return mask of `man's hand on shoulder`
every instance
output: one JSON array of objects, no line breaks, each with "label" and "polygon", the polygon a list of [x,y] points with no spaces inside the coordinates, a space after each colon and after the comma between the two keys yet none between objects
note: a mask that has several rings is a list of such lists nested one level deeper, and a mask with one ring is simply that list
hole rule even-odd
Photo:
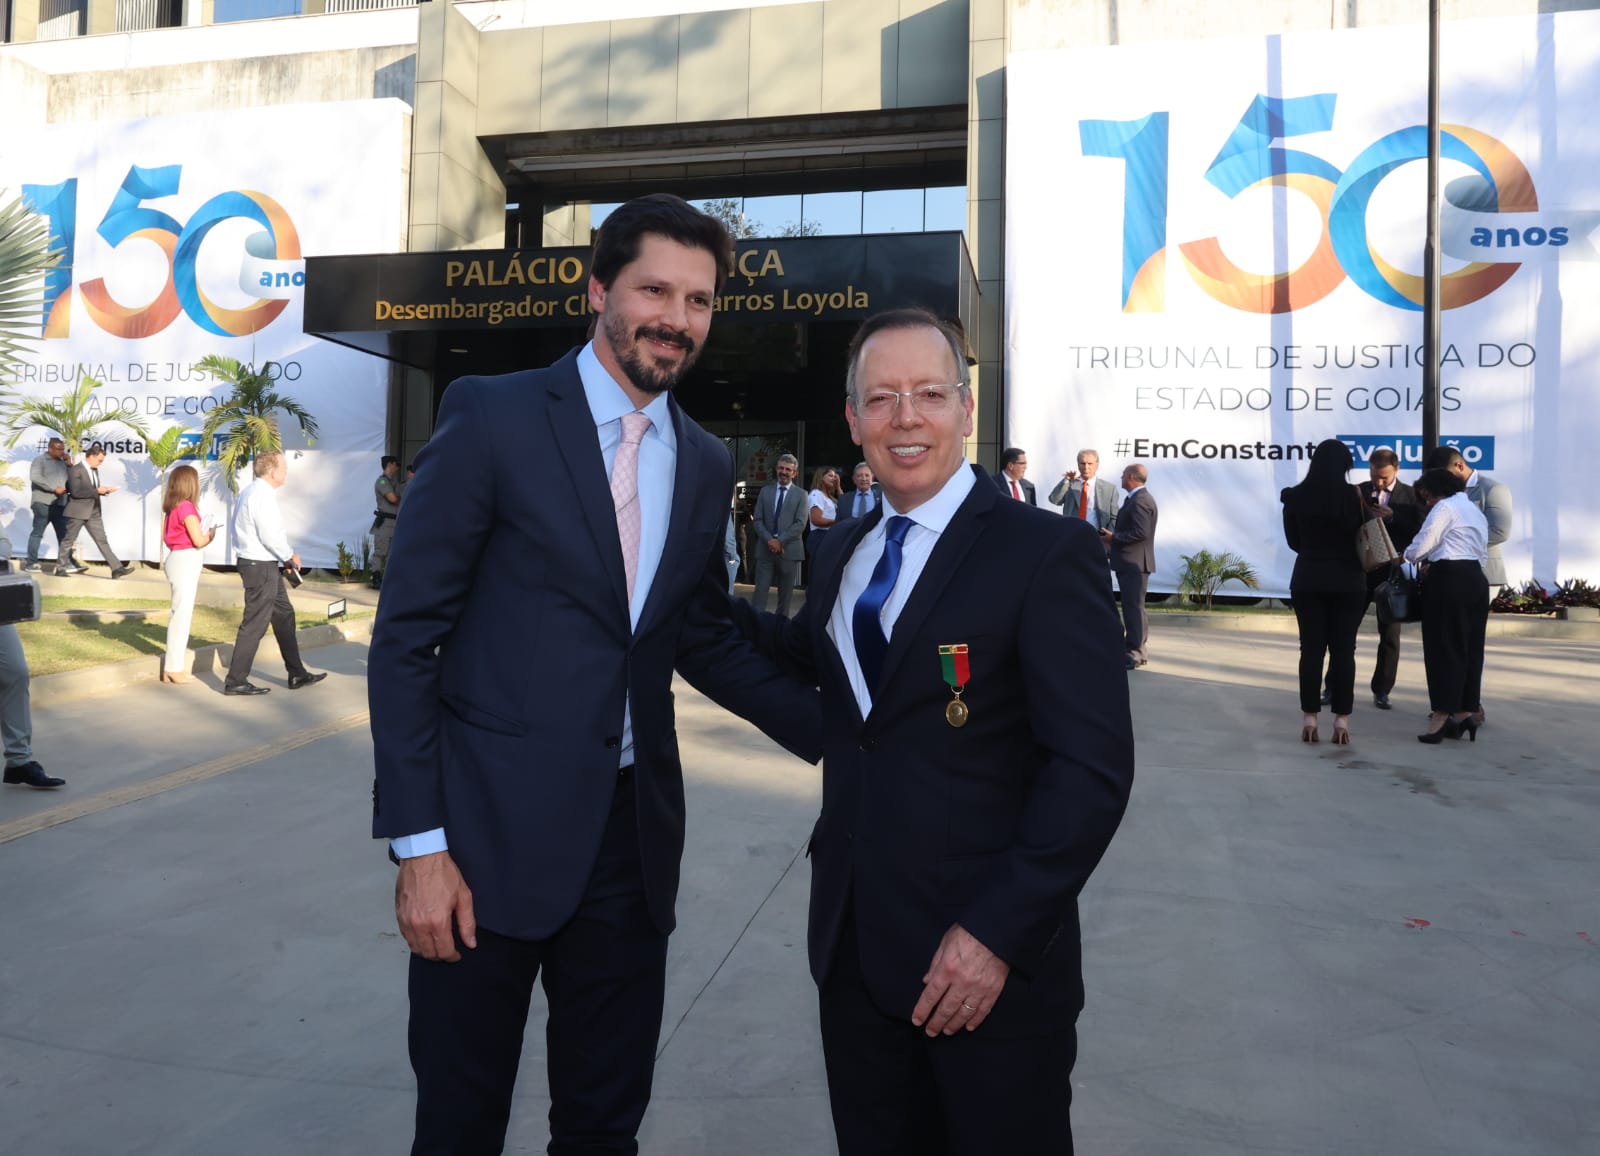
[{"label": "man's hand on shoulder", "polygon": [[476,928],[471,893],[447,850],[402,860],[397,878],[395,906],[398,926],[411,950],[427,959],[457,962],[462,957],[456,947],[452,928],[458,929],[462,943],[469,948],[476,948]]},{"label": "man's hand on shoulder", "polygon": [[924,980],[925,988],[912,1013],[913,1024],[924,1029],[928,1036],[951,1035],[960,1029],[975,1030],[987,1018],[1004,986],[1009,974],[1009,966],[957,923],[943,935]]}]

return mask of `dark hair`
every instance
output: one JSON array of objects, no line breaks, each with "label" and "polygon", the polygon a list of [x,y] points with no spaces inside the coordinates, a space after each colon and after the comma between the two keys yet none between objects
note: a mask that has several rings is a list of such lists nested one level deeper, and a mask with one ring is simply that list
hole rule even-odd
[{"label": "dark hair", "polygon": [[84,457],[99,455],[104,457],[105,449],[102,443],[96,441],[91,444],[85,452]]},{"label": "dark hair", "polygon": [[412,463],[407,463],[405,467],[406,471],[413,473],[416,471],[416,466],[414,462]]},{"label": "dark hair", "polygon": [[1343,521],[1348,514],[1359,516],[1359,507],[1346,476],[1353,465],[1353,455],[1348,445],[1337,439],[1327,439],[1316,446],[1305,478],[1297,485],[1283,492],[1284,501],[1302,516],[1319,520],[1325,519],[1337,523]]},{"label": "dark hair", "polygon": [[1398,468],[1400,459],[1394,450],[1386,448],[1379,448],[1371,451],[1368,458],[1368,466],[1375,466],[1380,468],[1392,466]]},{"label": "dark hair", "polygon": [[1430,452],[1424,464],[1425,470],[1447,469],[1459,460],[1464,460],[1463,455],[1456,447],[1445,445],[1440,445]]},{"label": "dark hair", "polygon": [[1433,467],[1424,471],[1413,485],[1413,489],[1418,489],[1437,499],[1442,500],[1462,492],[1466,489],[1466,481],[1444,467]]},{"label": "dark hair", "polygon": [[856,384],[861,350],[869,339],[878,333],[887,331],[929,328],[939,333],[947,343],[956,366],[959,384],[963,392],[969,391],[971,378],[965,351],[965,335],[960,326],[953,322],[942,319],[926,308],[908,307],[884,311],[866,319],[857,330],[849,346],[847,356],[847,396],[853,403],[857,395]]},{"label": "dark hair", "polygon": [[641,238],[647,234],[666,238],[688,247],[706,250],[715,260],[717,273],[716,288],[719,292],[732,270],[732,244],[727,229],[721,221],[695,208],[672,194],[657,193],[638,197],[624,203],[608,215],[596,234],[590,272],[599,283],[609,289],[622,269],[638,258]]},{"label": "dark hair", "polygon": [[391,464],[395,465],[399,465],[399,460],[396,456],[390,455],[383,455],[381,458],[381,468],[386,470]]},{"label": "dark hair", "polygon": [[184,501],[196,502],[199,495],[199,478],[194,466],[183,464],[174,467],[169,475],[162,505],[163,513],[169,513]]},{"label": "dark hair", "polygon": [[1016,447],[1007,447],[1002,451],[1001,460],[1002,468],[1014,464],[1017,460],[1025,455],[1025,451]]}]

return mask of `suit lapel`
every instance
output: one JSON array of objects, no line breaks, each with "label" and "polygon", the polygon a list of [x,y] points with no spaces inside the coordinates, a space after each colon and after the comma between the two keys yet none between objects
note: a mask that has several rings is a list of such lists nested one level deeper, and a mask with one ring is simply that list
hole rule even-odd
[{"label": "suit lapel", "polygon": [[[676,442],[676,457],[673,494],[667,535],[663,546],[662,557],[640,616],[638,631],[642,632],[667,595],[663,592],[673,576],[668,572],[668,562],[675,550],[681,549],[689,532],[694,509],[702,457],[700,443],[680,407],[669,396],[668,405]],[[612,514],[614,531],[615,514],[613,509]],[[620,561],[620,539],[617,553]]]},{"label": "suit lapel", "polygon": [[[975,484],[939,538],[920,575],[907,603],[895,622],[879,681],[879,688],[887,690],[899,664],[908,654],[914,638],[966,555],[982,532],[985,518],[999,500],[1014,500],[994,488]],[[883,695],[874,695],[873,714],[877,711]],[[929,662],[933,662],[937,655],[928,655]],[[961,642],[960,638],[951,638],[950,643]]]},{"label": "suit lapel", "polygon": [[588,405],[573,352],[560,361],[551,369],[547,409],[556,446],[575,488],[577,503],[588,525],[625,623],[630,620],[624,568],[615,512],[610,496],[610,483],[599,446],[594,417]]}]

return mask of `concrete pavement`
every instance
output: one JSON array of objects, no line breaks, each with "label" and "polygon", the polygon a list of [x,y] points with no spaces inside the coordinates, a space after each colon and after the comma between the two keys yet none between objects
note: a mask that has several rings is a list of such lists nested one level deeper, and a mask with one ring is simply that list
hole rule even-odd
[{"label": "concrete pavement", "polygon": [[[1409,633],[1393,712],[1358,705],[1351,748],[1299,744],[1292,634],[1165,627],[1154,621],[1151,665],[1133,676],[1140,768],[1128,819],[1083,900],[1088,997],[1074,1082],[1077,1150],[1091,1154],[1570,1154],[1600,1150],[1600,845],[1600,763],[1591,726],[1600,645],[1539,639],[1492,639],[1486,681],[1490,719],[1476,743],[1417,744],[1425,704],[1418,644]],[[393,870],[367,835],[371,758],[364,714],[365,646],[352,642],[312,652],[330,680],[288,693],[280,665],[260,664],[271,696],[225,700],[214,685],[136,685],[109,695],[35,704],[35,744],[42,762],[70,784],[50,795],[5,788],[0,803],[0,1151],[52,1154],[333,1154],[405,1150],[413,1089],[404,1051],[406,953],[390,917]],[[820,776],[680,685],[680,739],[688,769],[689,835],[653,1104],[642,1134],[643,1151],[674,1156],[819,1155],[834,1152],[803,939],[808,868],[799,853],[816,813]],[[546,1138],[541,1006],[537,996],[508,1152],[542,1152]]]}]

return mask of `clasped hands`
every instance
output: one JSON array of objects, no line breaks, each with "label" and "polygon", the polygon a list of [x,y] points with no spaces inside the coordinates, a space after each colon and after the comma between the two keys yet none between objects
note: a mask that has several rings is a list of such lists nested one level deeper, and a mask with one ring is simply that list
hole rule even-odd
[{"label": "clasped hands", "polygon": [[1009,965],[958,924],[954,924],[943,936],[923,980],[925,987],[912,1013],[913,1024],[924,1029],[927,1036],[952,1035],[961,1028],[972,1032],[985,1021],[1002,991],[1009,974]]}]

